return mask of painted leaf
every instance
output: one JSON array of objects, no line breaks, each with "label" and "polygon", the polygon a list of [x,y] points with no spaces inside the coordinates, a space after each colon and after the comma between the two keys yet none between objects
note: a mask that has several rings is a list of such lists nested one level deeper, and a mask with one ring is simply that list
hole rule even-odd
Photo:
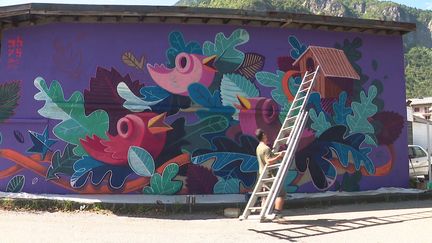
[{"label": "painted leaf", "polygon": [[32,145],[26,152],[42,154],[41,155],[42,159],[45,159],[46,155],[50,150],[51,152],[51,146],[53,146],[57,141],[58,140],[50,139],[49,136],[48,126],[46,126],[43,133],[40,134],[29,130],[29,135],[31,139]]},{"label": "painted leaf", "polygon": [[173,163],[166,166],[162,174],[162,177],[161,175],[157,173],[153,175],[150,181],[150,186],[144,187],[143,189],[143,193],[146,194],[169,195],[171,195],[177,193],[181,188],[183,184],[181,181],[175,181],[172,180],[177,174],[179,170],[179,166]]},{"label": "painted leaf", "polygon": [[280,56],[279,58],[278,56],[277,63],[278,69],[284,72],[286,72],[290,70],[295,70],[299,69],[295,67],[294,68],[292,64],[296,61],[290,56]]},{"label": "painted leaf", "polygon": [[346,125],[346,117],[350,114],[352,113],[352,109],[350,107],[346,107],[347,95],[348,94],[344,91],[340,93],[338,102],[334,103],[333,106],[334,115],[333,118],[334,122],[338,125]]},{"label": "painted leaf", "polygon": [[176,145],[180,143],[185,140],[189,143],[184,145],[183,144],[183,149],[189,152],[193,152],[194,148],[195,150],[198,144],[200,148],[210,148],[211,146],[208,140],[203,137],[207,134],[220,133],[228,128],[229,124],[228,120],[224,116],[218,115],[214,115],[203,119],[196,123],[186,126],[184,135],[182,139],[179,139],[175,142],[170,145]]},{"label": "painted leaf", "polygon": [[23,175],[16,175],[9,181],[6,188],[6,192],[18,193],[21,192],[25,184],[25,176]]},{"label": "painted leaf", "polygon": [[[365,92],[361,90],[360,97],[360,102],[352,102],[351,107],[354,115],[347,115],[347,123],[350,129],[350,133],[359,133],[372,134],[375,132],[374,128],[369,121],[368,118],[376,114],[377,110],[377,106],[373,102],[373,101],[377,94],[377,88],[373,85],[369,87],[368,96],[366,96]],[[370,142],[372,141],[367,141]]]},{"label": "painted leaf", "polygon": [[212,115],[216,113],[223,114],[229,120],[235,111],[234,107],[230,106],[225,106],[222,104],[220,92],[217,89],[212,95],[207,87],[199,83],[193,83],[188,87],[188,91],[191,98],[194,102],[202,106],[204,108],[197,111],[197,114],[201,119]]},{"label": "painted leaf", "polygon": [[226,179],[221,178],[214,186],[214,193],[217,194],[238,194],[240,191],[240,181],[237,179],[233,178],[225,180]]},{"label": "painted leaf", "polygon": [[264,86],[268,87],[272,87],[274,88],[271,92],[271,94],[273,98],[278,104],[282,106],[287,104],[288,102],[286,96],[283,91],[282,82],[283,78],[285,74],[284,72],[278,70],[275,74],[268,72],[259,72],[256,74],[256,78],[259,83]]},{"label": "painted leaf", "polygon": [[[224,74],[222,79],[220,88],[221,92],[222,104],[225,106],[230,106],[234,107],[234,104],[238,104],[238,100],[237,96],[242,96],[248,98],[257,97],[259,96],[259,92],[255,85],[241,75],[237,74]],[[238,109],[233,116],[234,120],[238,120]]]},{"label": "painted leaf", "polygon": [[291,35],[288,39],[290,44],[291,45],[293,49],[292,49],[290,54],[293,59],[297,59],[306,51],[307,47],[306,45],[300,43],[300,42],[295,36]]},{"label": "painted leaf", "polygon": [[108,184],[110,188],[115,189],[120,189],[124,184],[127,178],[132,172],[129,166],[117,166],[109,165],[99,161],[85,155],[83,158],[75,162],[73,166],[74,174],[71,176],[70,183],[73,188],[81,188],[85,185],[90,181],[93,185],[98,186],[107,178]]},{"label": "painted leaf", "polygon": [[149,101],[147,101],[143,100],[135,95],[124,82],[120,82],[117,87],[117,91],[120,97],[121,97],[126,101],[123,103],[123,107],[133,112],[141,112],[145,110],[151,110],[150,106],[155,105],[163,100]]},{"label": "painted leaf", "polygon": [[298,175],[299,174],[297,170],[289,170],[286,176],[284,183],[284,187],[287,193],[293,193],[297,191],[299,187],[293,184]]},{"label": "painted leaf", "polygon": [[365,167],[369,174],[374,174],[375,172],[375,167],[373,163],[369,158],[367,154],[371,151],[370,148],[362,148],[356,149],[351,146],[341,143],[331,142],[330,145],[330,149],[332,149],[339,159],[339,160],[343,166],[347,167],[350,159],[354,162],[355,167],[357,171],[363,166]]},{"label": "painted leaf", "polygon": [[15,82],[10,82],[2,84],[0,84],[0,123],[1,123],[13,116],[16,108],[17,108],[20,96],[19,91],[20,93],[20,85],[19,81],[13,81]]},{"label": "painted leaf", "polygon": [[240,74],[250,80],[254,79],[257,72],[262,70],[264,66],[265,57],[259,54],[255,53],[246,53],[245,56],[244,60],[242,64],[237,71]]},{"label": "painted leaf", "polygon": [[197,54],[202,55],[202,49],[199,43],[193,41],[188,43],[185,42],[183,35],[181,32],[179,32],[175,31],[170,33],[169,38],[169,42],[171,46],[172,47],[167,50],[166,55],[168,60],[167,65],[167,67],[172,68],[176,67],[175,66],[175,59],[178,54],[182,52],[185,52],[191,54]]},{"label": "painted leaf", "polygon": [[246,154],[227,152],[216,152],[197,156],[192,158],[191,161],[194,164],[200,164],[209,160],[210,159],[216,159],[212,166],[213,171],[218,171],[233,161],[242,160],[240,168],[242,172],[258,172],[258,162],[256,156]]},{"label": "painted leaf", "polygon": [[143,55],[139,61],[138,60],[132,52],[125,52],[122,56],[122,61],[127,65],[131,67],[135,68],[139,70],[143,70],[144,68],[145,58]]},{"label": "painted leaf", "polygon": [[80,140],[86,137],[96,135],[102,138],[106,138],[106,133],[108,129],[109,121],[108,115],[105,111],[99,110],[93,112],[87,116],[85,115],[83,95],[79,92],[74,92],[69,99],[65,99],[61,85],[57,81],[53,81],[49,88],[43,78],[36,78],[34,82],[35,87],[41,91],[34,96],[35,100],[45,101],[45,105],[37,112],[46,118],[60,120],[62,121],[54,127],[53,132],[58,138],[66,142],[78,146],[74,149],[74,153],[79,156],[85,155],[86,153],[81,145]]},{"label": "painted leaf", "polygon": [[312,121],[311,127],[316,133],[316,137],[318,137],[325,131],[329,128],[331,127],[331,126],[330,122],[328,122],[323,112],[320,112],[318,116],[317,115],[315,110],[314,109],[310,109],[309,112],[309,116],[313,122]]},{"label": "painted leaf", "polygon": [[76,147],[75,145],[67,144],[63,151],[63,155],[60,150],[55,151],[52,158],[50,167],[48,169],[46,177],[47,180],[57,179],[60,177],[57,175],[61,173],[70,176],[74,173],[73,166],[76,161],[82,158],[78,156],[77,156],[73,153],[73,149]]},{"label": "painted leaf", "polygon": [[164,99],[170,96],[170,94],[166,91],[158,86],[148,86],[146,87],[141,88],[140,92],[143,97],[142,99],[145,101],[149,102],[165,100]]},{"label": "painted leaf", "polygon": [[216,55],[217,57],[214,63],[214,65],[220,73],[228,73],[233,72],[239,68],[243,62],[245,54],[237,49],[235,48],[238,46],[247,43],[249,40],[249,34],[246,30],[242,29],[237,29],[227,38],[222,32],[218,33],[215,38],[215,43],[208,41],[204,42],[203,47],[203,51],[204,55],[209,56]]},{"label": "painted leaf", "polygon": [[132,170],[138,175],[146,177],[149,177],[153,175],[155,171],[155,164],[153,159],[151,155],[144,149],[140,147],[135,146],[131,146],[129,149],[128,154],[128,163]]},{"label": "painted leaf", "polygon": [[187,171],[186,177],[186,182],[188,190],[189,193],[194,194],[212,194],[214,186],[218,180],[216,176],[212,173],[213,172],[205,167],[196,165],[189,165]]},{"label": "painted leaf", "polygon": [[117,135],[117,127],[116,127],[118,120],[133,112],[123,107],[124,99],[117,93],[117,87],[119,83],[124,82],[136,97],[140,95],[140,89],[144,86],[138,82],[140,81],[132,81],[129,75],[123,76],[116,70],[113,68],[110,70],[98,67],[96,72],[96,76],[91,78],[90,83],[90,88],[85,90],[84,91],[84,100],[85,114],[88,115],[93,112],[99,110],[103,110],[109,115],[109,133],[114,136]]}]

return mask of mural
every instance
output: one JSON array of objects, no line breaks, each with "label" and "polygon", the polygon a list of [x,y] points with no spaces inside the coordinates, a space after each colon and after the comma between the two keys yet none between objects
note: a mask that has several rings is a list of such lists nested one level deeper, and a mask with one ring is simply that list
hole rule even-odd
[{"label": "mural", "polygon": [[352,191],[373,189],[385,186],[408,186],[408,172],[404,123],[404,90],[402,44],[400,37],[298,30],[289,30],[211,26],[161,25],[133,25],[51,24],[10,30],[4,32],[1,58],[0,107],[0,191],[44,193],[134,193],[169,195],[176,194],[235,194],[250,192],[256,183],[258,167],[255,151],[258,142],[253,136],[257,128],[265,129],[271,141],[275,139],[305,72],[321,67],[316,86],[308,104],[309,119],[285,183],[288,192],[316,192],[329,190]]}]

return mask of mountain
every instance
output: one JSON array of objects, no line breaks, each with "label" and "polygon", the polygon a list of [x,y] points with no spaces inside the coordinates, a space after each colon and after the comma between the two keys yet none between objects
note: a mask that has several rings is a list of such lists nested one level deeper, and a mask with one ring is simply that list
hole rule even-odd
[{"label": "mountain", "polygon": [[432,69],[432,61],[423,62],[419,60],[432,60],[432,11],[414,8],[388,1],[368,0],[180,0],[175,4],[179,6],[204,7],[244,9],[262,11],[285,11],[292,12],[355,18],[374,19],[403,22],[412,22],[417,24],[417,31],[404,36],[404,40],[406,64],[407,97],[432,96],[432,83],[429,78],[429,70]]}]

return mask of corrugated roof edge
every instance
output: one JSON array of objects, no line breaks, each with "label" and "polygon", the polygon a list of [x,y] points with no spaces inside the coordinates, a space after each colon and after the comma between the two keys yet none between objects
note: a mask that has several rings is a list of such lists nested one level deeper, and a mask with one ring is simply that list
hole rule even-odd
[{"label": "corrugated roof edge", "polygon": [[0,29],[15,27],[30,24],[30,25],[54,22],[157,22],[184,23],[224,24],[239,25],[266,26],[284,28],[317,29],[323,30],[353,32],[364,32],[374,34],[401,35],[416,30],[416,25],[412,23],[345,18],[330,16],[303,14],[274,11],[257,11],[230,9],[208,8],[197,8],[177,6],[146,6],[124,5],[93,5],[71,4],[54,4],[33,3],[19,5],[0,7]]}]

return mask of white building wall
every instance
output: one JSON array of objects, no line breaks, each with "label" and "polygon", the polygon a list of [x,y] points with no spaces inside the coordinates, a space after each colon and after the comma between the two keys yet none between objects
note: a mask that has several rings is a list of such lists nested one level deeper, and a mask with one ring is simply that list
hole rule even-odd
[{"label": "white building wall", "polygon": [[[427,150],[427,124],[422,123],[418,122],[413,122],[413,144],[415,145],[419,145],[425,149]],[[429,133],[429,135],[431,138],[431,148],[432,146],[432,125],[431,125]]]}]

